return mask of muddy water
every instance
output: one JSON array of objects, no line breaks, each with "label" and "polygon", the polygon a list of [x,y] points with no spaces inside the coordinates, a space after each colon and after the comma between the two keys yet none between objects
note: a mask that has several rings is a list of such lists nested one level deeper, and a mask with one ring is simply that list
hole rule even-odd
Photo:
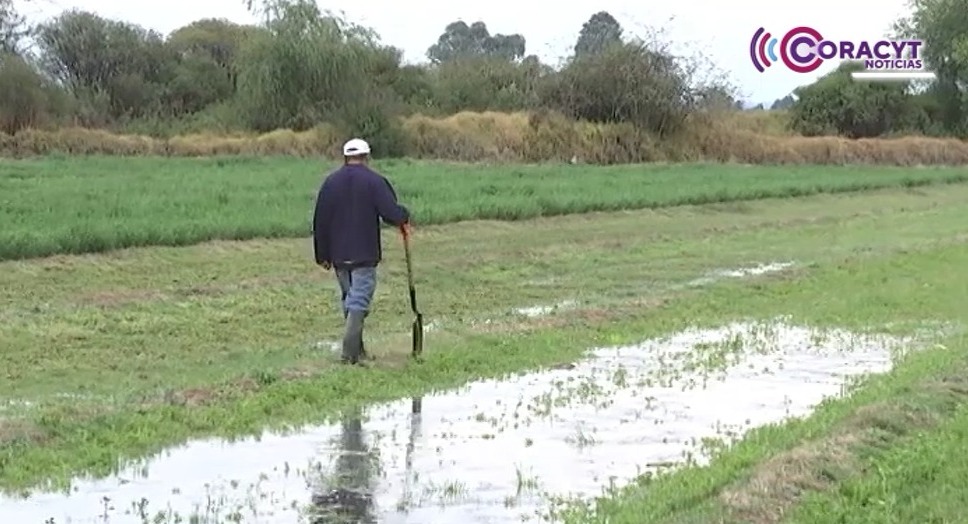
[{"label": "muddy water", "polygon": [[276,435],[231,444],[213,440],[192,442],[124,470],[118,477],[77,481],[70,495],[49,492],[24,499],[0,499],[0,522],[38,523],[52,517],[55,522],[175,522],[195,514],[200,522],[342,522],[334,518],[309,518],[313,512],[343,512],[350,522],[421,523],[436,522],[519,522],[547,511],[549,496],[595,496],[610,482],[622,483],[650,469],[681,462],[691,453],[701,461],[698,440],[705,437],[730,439],[745,429],[808,413],[823,398],[840,393],[849,377],[890,369],[892,351],[910,345],[902,340],[834,331],[821,334],[808,329],[772,324],[735,324],[714,330],[696,330],[630,347],[597,349],[572,368],[521,375],[504,381],[479,381],[457,391],[370,407],[365,413],[348,413],[341,423],[310,428],[288,436]]}]

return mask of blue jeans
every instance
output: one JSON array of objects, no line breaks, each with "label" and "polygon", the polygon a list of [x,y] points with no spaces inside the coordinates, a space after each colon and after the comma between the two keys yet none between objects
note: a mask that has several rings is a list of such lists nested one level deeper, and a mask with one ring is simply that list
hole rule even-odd
[{"label": "blue jeans", "polygon": [[359,311],[368,314],[374,294],[377,281],[375,267],[360,267],[362,268],[347,269],[339,268],[335,270],[341,293],[341,307],[345,317],[349,311]]}]

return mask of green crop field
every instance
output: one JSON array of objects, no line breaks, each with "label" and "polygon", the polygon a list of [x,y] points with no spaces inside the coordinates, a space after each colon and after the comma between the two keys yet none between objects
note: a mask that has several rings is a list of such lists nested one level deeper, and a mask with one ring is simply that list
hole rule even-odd
[{"label": "green crop field", "polygon": [[[396,235],[384,234],[384,259],[367,332],[367,348],[376,358],[365,368],[340,367],[330,346],[342,335],[334,277],[313,264],[308,234],[314,194],[329,164],[293,159],[49,158],[0,162],[0,451],[0,522],[85,521],[105,512],[126,522],[254,522],[253,514],[322,504],[306,488],[333,481],[338,446],[325,443],[327,431],[362,426],[384,473],[370,478],[383,520],[471,519],[484,513],[509,522],[544,503],[544,516],[571,523],[961,522],[968,471],[954,458],[966,443],[968,280],[961,277],[968,262],[968,171],[951,168],[713,166],[494,166],[392,161],[379,164],[415,215],[413,246],[416,291],[427,328],[423,362],[409,360],[410,313],[402,248]],[[710,328],[752,320],[778,333],[788,323],[809,334],[794,348],[781,334],[736,336],[724,342],[661,342],[690,329]],[[408,438],[385,418],[350,417],[385,402],[422,396],[424,432]],[[540,469],[541,460],[566,461],[573,455],[594,471],[574,475],[598,487],[565,498],[561,471]],[[619,364],[604,359],[605,381],[583,367],[589,348],[633,345],[656,340]],[[750,419],[729,443],[726,428],[672,434],[678,416]],[[881,348],[857,342],[864,333],[900,341],[880,370],[847,385],[845,368],[878,362]],[[458,386],[553,368],[545,391],[537,379],[483,393]],[[709,463],[669,458],[661,446],[683,446],[701,440]],[[572,414],[586,424],[563,437],[539,421]],[[292,431],[258,441],[210,446],[199,439],[241,437],[284,428]],[[788,396],[804,418],[763,415]],[[609,482],[608,475],[628,462],[637,480]],[[220,463],[211,458],[243,445],[247,451]],[[840,352],[800,355],[825,341]],[[302,448],[317,467],[293,462]],[[836,330],[851,334],[843,339],[823,338]],[[624,397],[634,409],[616,412]],[[468,455],[447,455],[457,445]]]},{"label": "green crop field", "polygon": [[[277,158],[222,158],[210,159],[89,157],[0,162],[0,260],[154,245],[187,245],[207,240],[297,237],[308,235],[313,201],[321,179],[335,165],[303,159]],[[412,207],[418,226],[478,219],[512,220],[562,214],[729,202],[770,197],[784,197],[967,181],[968,172],[952,168],[909,169],[885,167],[777,167],[724,165],[656,166],[628,165],[609,167],[554,165],[508,167],[386,160],[376,166],[395,183],[400,198]]]}]

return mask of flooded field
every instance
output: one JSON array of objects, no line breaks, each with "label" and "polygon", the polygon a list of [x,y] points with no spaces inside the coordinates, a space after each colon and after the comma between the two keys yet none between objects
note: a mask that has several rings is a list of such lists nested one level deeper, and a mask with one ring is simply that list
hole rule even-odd
[{"label": "flooded field", "polygon": [[[796,266],[795,262],[772,262],[727,269],[719,269],[688,281],[672,284],[669,289],[677,289],[701,287],[710,285],[724,279],[749,278],[781,272]],[[502,313],[530,318],[538,318],[578,309],[587,305],[576,299],[568,299],[549,304],[539,304],[522,307],[517,307]],[[493,324],[496,318],[500,318],[499,314],[493,318],[483,318],[464,320],[425,317],[424,333],[438,332],[453,327],[454,323],[468,322],[472,325],[485,326]],[[333,340],[323,340],[311,343],[311,347],[317,350],[338,353],[341,348],[341,342]]]},{"label": "flooded field", "polygon": [[308,428],[286,435],[268,435],[235,443],[213,440],[191,442],[126,468],[114,478],[77,480],[69,493],[43,493],[24,498],[0,498],[0,522],[102,523],[153,522],[374,522],[397,523],[456,522],[517,522],[543,519],[557,500],[598,495],[605,486],[692,461],[701,463],[710,447],[738,438],[746,429],[806,414],[824,398],[840,394],[854,377],[890,370],[893,355],[912,347],[916,341],[830,330],[821,332],[774,321],[758,323],[738,323],[711,330],[692,330],[633,346],[595,349],[573,366],[470,384],[458,390],[374,406],[357,413],[346,413],[341,423]]}]

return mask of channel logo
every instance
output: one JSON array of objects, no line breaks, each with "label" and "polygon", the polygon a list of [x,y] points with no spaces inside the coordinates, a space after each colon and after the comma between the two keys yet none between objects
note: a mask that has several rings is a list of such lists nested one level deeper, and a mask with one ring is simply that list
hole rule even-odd
[{"label": "channel logo", "polygon": [[762,27],[755,31],[750,42],[749,53],[753,66],[762,73],[775,64],[782,63],[789,70],[798,73],[809,73],[815,71],[827,60],[843,60],[863,62],[865,70],[851,72],[851,76],[856,79],[879,80],[900,80],[933,79],[936,74],[925,70],[925,63],[921,57],[924,42],[920,40],[882,40],[836,41],[825,39],[819,31],[807,26],[797,26],[778,38]]}]

